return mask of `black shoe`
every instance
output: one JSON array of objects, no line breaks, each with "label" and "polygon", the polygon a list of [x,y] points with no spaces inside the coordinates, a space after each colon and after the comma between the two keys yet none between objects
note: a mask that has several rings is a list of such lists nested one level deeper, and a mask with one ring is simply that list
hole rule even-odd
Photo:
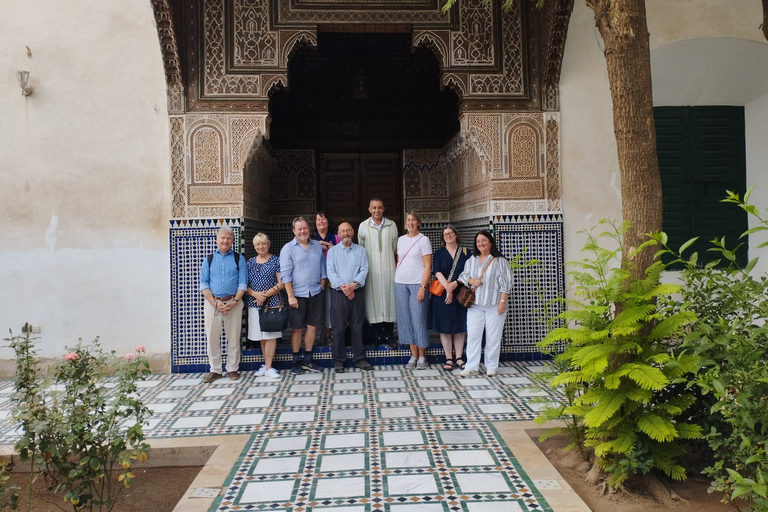
[{"label": "black shoe", "polygon": [[336,362],[335,364],[334,362],[334,369],[335,373],[344,373],[345,371],[345,369],[343,363]]},{"label": "black shoe", "polygon": [[291,372],[293,374],[300,375],[303,373],[301,361],[297,360],[295,360],[292,367]]},{"label": "black shoe", "polygon": [[311,361],[301,363],[301,368],[306,371],[311,372],[317,373],[322,371],[322,368],[318,366],[313,362],[315,361],[309,360]]},{"label": "black shoe", "polygon": [[366,360],[361,360],[354,363],[354,367],[360,369],[364,371],[368,371],[373,369],[373,366]]}]

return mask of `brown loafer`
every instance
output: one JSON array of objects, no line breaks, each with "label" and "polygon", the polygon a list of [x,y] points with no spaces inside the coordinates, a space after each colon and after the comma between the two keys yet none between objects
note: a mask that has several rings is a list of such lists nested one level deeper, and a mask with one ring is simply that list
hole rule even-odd
[{"label": "brown loafer", "polygon": [[205,375],[203,381],[205,383],[210,383],[221,378],[222,378],[222,374],[213,372],[212,372]]},{"label": "brown loafer", "polygon": [[228,375],[229,379],[234,381],[240,379],[240,374],[236,371],[232,371],[228,373]]}]

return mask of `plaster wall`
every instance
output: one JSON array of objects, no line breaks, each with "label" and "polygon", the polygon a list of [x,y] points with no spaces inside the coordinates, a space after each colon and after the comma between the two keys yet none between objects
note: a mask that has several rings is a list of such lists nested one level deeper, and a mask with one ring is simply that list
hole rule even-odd
[{"label": "plaster wall", "polygon": [[[762,210],[764,216],[768,215],[768,164],[768,122],[768,93],[760,98],[747,104],[745,108],[746,142],[747,180],[748,186],[755,186],[750,201]],[[760,259],[755,271],[756,275],[768,274],[768,248],[756,249],[757,245],[768,241],[768,234],[763,232],[750,235],[749,245],[751,259],[759,255]],[[750,228],[757,225],[754,218],[750,217]]]},{"label": "plaster wall", "polygon": [[[667,105],[716,104],[745,105],[746,123],[748,183],[765,183],[756,188],[768,190],[768,179],[765,175],[767,129],[764,121],[768,112],[765,80],[754,75],[764,73],[762,58],[768,48],[758,28],[763,16],[758,1],[740,0],[725,2],[718,0],[646,0],[649,28],[655,103]],[[593,11],[581,0],[577,0],[571,17],[565,50],[560,88],[561,93],[563,198],[565,226],[565,262],[578,260],[585,239],[576,232],[589,228],[602,218],[621,218],[620,182],[612,122],[612,104],[608,87],[605,61],[597,39]],[[728,72],[707,63],[713,59],[712,44],[719,46],[722,62],[734,67]],[[721,80],[721,87],[712,86],[713,78],[725,74],[731,80]],[[732,61],[748,54],[752,56],[740,66]],[[663,60],[673,48],[681,58]],[[763,202],[768,193],[753,196],[753,201]],[[680,73],[680,63],[685,63],[690,69]],[[696,83],[706,84],[706,89],[696,90]],[[687,45],[698,49],[691,51],[686,50]],[[755,66],[755,57],[762,61]]]},{"label": "plaster wall", "polygon": [[[107,1],[69,0],[65,2],[0,0],[0,182],[0,330],[18,332],[25,321],[42,326],[39,347],[43,357],[59,357],[66,345],[100,336],[105,348],[125,352],[142,343],[155,360],[166,361],[170,347],[170,308],[168,218],[170,206],[168,122],[163,65],[151,5],[147,0]],[[14,72],[28,69],[34,92],[27,98],[21,96]],[[0,361],[13,357],[8,349],[0,349]]]}]

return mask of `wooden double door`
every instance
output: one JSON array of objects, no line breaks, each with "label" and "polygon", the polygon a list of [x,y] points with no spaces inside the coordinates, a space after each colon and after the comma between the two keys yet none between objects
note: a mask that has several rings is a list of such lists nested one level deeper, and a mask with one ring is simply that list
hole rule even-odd
[{"label": "wooden double door", "polygon": [[398,153],[320,153],[319,158],[319,207],[331,217],[335,227],[342,222],[349,222],[357,230],[359,223],[370,216],[368,209],[370,198],[380,198],[385,204],[385,217],[395,222],[398,228],[402,228],[402,187],[400,157]]}]

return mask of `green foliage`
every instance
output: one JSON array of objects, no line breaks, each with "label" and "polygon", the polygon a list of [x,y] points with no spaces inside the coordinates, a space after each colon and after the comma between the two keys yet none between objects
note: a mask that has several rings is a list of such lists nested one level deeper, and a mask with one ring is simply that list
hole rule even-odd
[{"label": "green foliage", "polygon": [[[685,266],[682,276],[683,285],[681,306],[697,314],[698,319],[690,328],[682,347],[701,359],[702,368],[690,385],[698,388],[710,407],[702,411],[696,420],[710,432],[705,436],[715,461],[703,472],[713,479],[711,491],[723,492],[726,500],[738,507],[746,504],[746,510],[768,510],[768,455],[765,448],[768,435],[768,329],[765,324],[768,313],[768,279],[764,276],[756,278],[751,274],[757,262],[756,257],[744,268],[737,267],[735,254],[738,249],[729,250],[724,239],[714,239],[710,250],[730,264],[725,268],[715,268],[717,261],[699,268],[697,253],[684,258],[683,254],[693,241],[686,242],[677,254],[667,248],[662,252],[669,253]],[[742,201],[736,193],[730,192],[724,201],[736,204],[758,220],[758,225],[744,233],[741,237],[768,230],[768,220],[752,205],[748,204],[751,188]]]},{"label": "green foliage", "polygon": [[0,511],[8,509],[12,510],[16,510],[18,506],[19,495],[18,494],[18,486],[8,485],[7,482],[10,478],[10,474],[8,470],[8,464],[5,462],[0,462]]},{"label": "green foliage", "polygon": [[557,317],[569,323],[553,330],[539,343],[540,349],[553,352],[557,343],[566,342],[565,349],[554,358],[561,372],[550,381],[552,386],[570,391],[574,399],[558,411],[579,427],[584,447],[593,448],[599,465],[609,473],[608,484],[617,488],[632,474],[644,474],[656,469],[675,479],[685,479],[685,470],[677,461],[682,449],[683,440],[699,438],[701,434],[700,427],[681,421],[679,417],[693,401],[689,393],[670,393],[671,386],[689,376],[698,367],[699,358],[688,351],[675,349],[681,340],[685,327],[696,319],[695,314],[675,306],[666,296],[680,291],[678,286],[659,283],[659,277],[665,266],[658,262],[650,266],[642,279],[633,280],[630,275],[633,254],[625,255],[621,245],[622,235],[629,227],[629,222],[619,225],[611,221],[601,221],[608,229],[598,235],[589,230],[584,251],[589,257],[572,264],[578,268],[571,273],[579,300],[568,301],[569,309]]},{"label": "green foliage", "polygon": [[17,356],[17,373],[14,418],[21,423],[22,436],[14,445],[23,461],[29,460],[36,466],[54,490],[62,493],[74,511],[112,510],[123,489],[130,486],[135,476],[132,470],[133,459],[145,462],[149,448],[142,430],[142,425],[151,413],[141,402],[136,383],[149,375],[149,363],[141,357],[144,347],[136,346],[137,354],[126,354],[116,366],[114,377],[107,379],[108,361],[115,353],[105,354],[96,340],[89,344],[77,343],[53,369],[53,380],[37,379],[33,343],[28,336],[8,339]]}]

